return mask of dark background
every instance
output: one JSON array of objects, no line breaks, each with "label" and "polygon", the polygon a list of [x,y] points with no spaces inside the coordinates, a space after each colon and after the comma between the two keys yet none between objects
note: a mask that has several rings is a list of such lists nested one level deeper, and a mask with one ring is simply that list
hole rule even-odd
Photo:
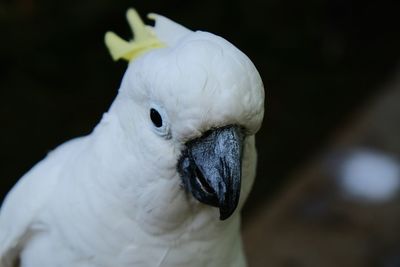
[{"label": "dark background", "polygon": [[103,43],[104,33],[110,29],[128,39],[131,34],[125,19],[126,8],[134,6],[142,16],[150,12],[160,13],[194,30],[206,30],[226,38],[247,54],[257,66],[266,86],[266,115],[263,127],[258,136],[259,170],[255,186],[246,210],[246,214],[281,191],[291,171],[314,156],[349,119],[349,115],[368,99],[379,93],[380,84],[386,81],[394,71],[399,58],[399,1],[299,0],[173,1],[95,0],[87,1],[0,0],[0,149],[0,201],[17,180],[50,150],[68,139],[90,133],[114,98],[126,66],[123,62],[113,63]]}]

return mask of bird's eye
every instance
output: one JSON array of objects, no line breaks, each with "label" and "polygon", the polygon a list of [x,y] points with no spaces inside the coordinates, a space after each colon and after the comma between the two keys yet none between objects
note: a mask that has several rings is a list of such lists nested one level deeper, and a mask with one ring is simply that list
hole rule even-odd
[{"label": "bird's eye", "polygon": [[154,103],[149,107],[149,116],[153,127],[152,128],[155,133],[167,139],[171,138],[168,116],[163,107]]},{"label": "bird's eye", "polygon": [[159,112],[153,108],[151,108],[150,111],[150,117],[152,121],[155,126],[155,127],[159,128],[162,127],[163,123],[162,118]]}]

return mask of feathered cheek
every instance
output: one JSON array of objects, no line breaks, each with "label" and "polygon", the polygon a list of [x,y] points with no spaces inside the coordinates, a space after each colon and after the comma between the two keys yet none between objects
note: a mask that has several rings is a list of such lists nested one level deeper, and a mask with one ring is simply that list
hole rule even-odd
[{"label": "feathered cheek", "polygon": [[153,235],[158,235],[165,234],[176,229],[179,225],[183,223],[189,213],[189,204],[183,191],[180,185],[180,179],[176,178],[168,181],[159,181],[152,186],[146,195],[142,196],[141,200],[142,206],[137,216],[139,223],[145,231]]}]

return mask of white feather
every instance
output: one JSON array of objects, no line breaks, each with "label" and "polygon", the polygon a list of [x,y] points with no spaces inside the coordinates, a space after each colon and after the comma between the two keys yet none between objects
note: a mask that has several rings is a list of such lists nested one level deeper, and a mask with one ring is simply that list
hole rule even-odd
[{"label": "white feather", "polygon": [[[0,267],[9,267],[19,256],[23,267],[86,266],[98,267],[149,266],[244,266],[245,262],[240,237],[240,210],[249,192],[254,179],[256,159],[254,136],[260,126],[263,115],[264,93],[261,78],[250,60],[241,52],[227,41],[210,33],[189,31],[162,17],[157,17],[156,32],[171,46],[150,52],[130,63],[121,85],[118,96],[95,130],[88,136],[71,141],[59,147],[25,175],[8,195],[0,212]],[[230,124],[239,124],[246,127],[249,135],[246,139],[243,158],[242,192],[238,211],[226,221],[218,221],[218,209],[201,204],[183,190],[176,165],[183,143],[211,128]],[[170,134],[165,138],[154,131],[148,112],[153,105],[163,109]]]}]

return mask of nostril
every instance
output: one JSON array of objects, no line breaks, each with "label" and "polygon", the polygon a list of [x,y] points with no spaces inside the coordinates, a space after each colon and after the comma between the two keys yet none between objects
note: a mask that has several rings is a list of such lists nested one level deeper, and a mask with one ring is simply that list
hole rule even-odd
[{"label": "nostril", "polygon": [[203,191],[209,194],[214,194],[215,192],[211,186],[210,186],[206,180],[206,179],[200,169],[196,165],[194,172],[196,179],[198,183],[201,187]]},{"label": "nostril", "polygon": [[211,135],[213,131],[211,130],[209,130],[205,132],[202,134],[203,139],[204,138],[206,138]]}]

